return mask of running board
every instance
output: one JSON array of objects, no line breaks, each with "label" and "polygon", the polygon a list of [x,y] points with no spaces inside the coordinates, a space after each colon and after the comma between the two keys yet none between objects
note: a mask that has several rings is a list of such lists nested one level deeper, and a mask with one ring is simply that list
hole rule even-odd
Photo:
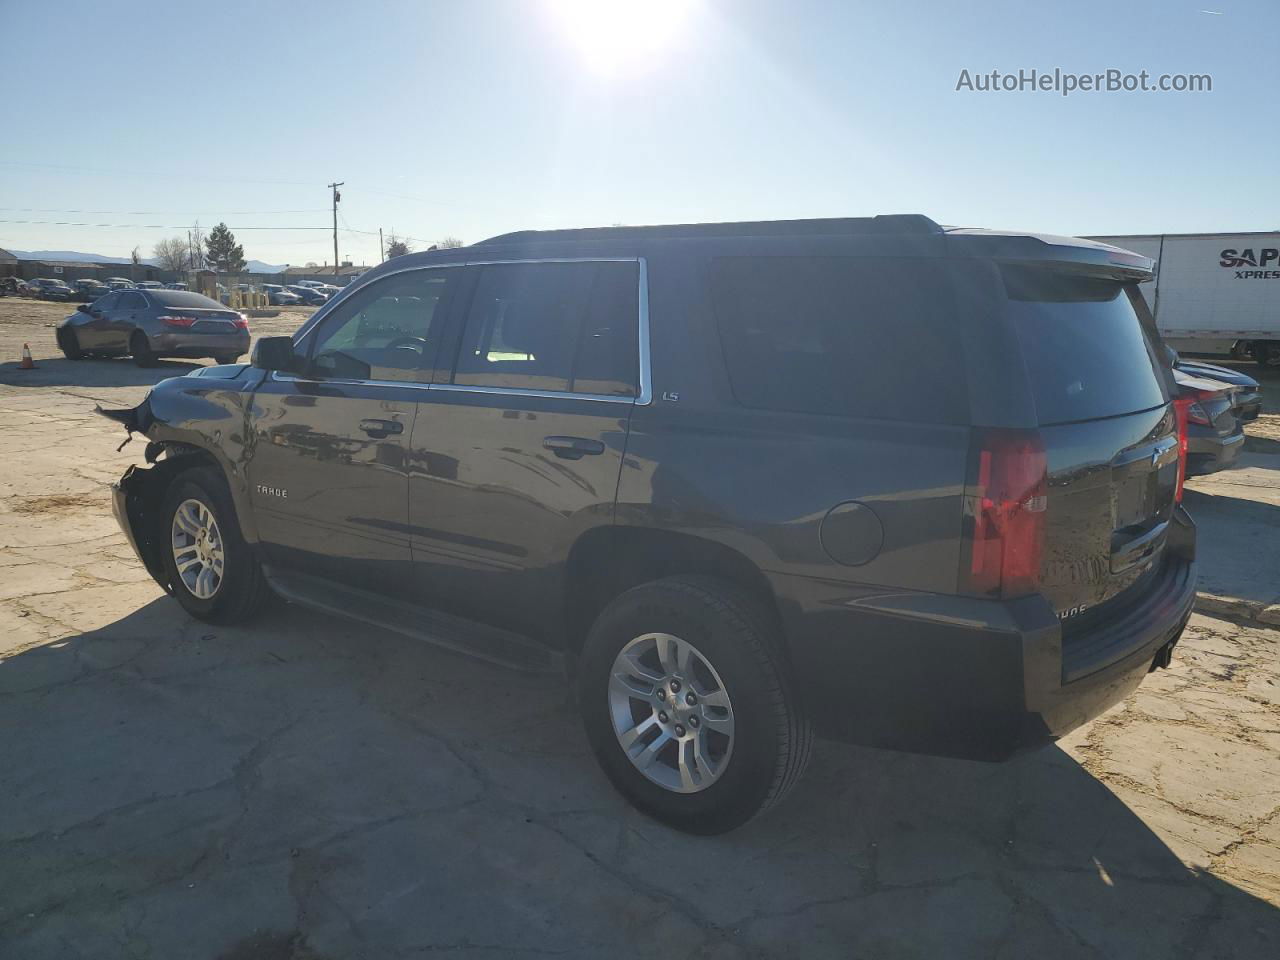
[{"label": "running board", "polygon": [[263,566],[263,571],[270,586],[285,600],[320,611],[375,625],[456,653],[526,673],[553,673],[563,671],[563,658],[560,654],[526,636],[445,613],[420,607],[379,594],[310,575]]}]

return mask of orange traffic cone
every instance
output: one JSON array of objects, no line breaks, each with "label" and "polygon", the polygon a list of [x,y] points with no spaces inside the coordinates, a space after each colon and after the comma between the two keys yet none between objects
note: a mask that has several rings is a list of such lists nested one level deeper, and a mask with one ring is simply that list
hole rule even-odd
[{"label": "orange traffic cone", "polygon": [[36,369],[29,346],[26,342],[23,346],[22,357],[18,369],[23,370],[27,370]]}]

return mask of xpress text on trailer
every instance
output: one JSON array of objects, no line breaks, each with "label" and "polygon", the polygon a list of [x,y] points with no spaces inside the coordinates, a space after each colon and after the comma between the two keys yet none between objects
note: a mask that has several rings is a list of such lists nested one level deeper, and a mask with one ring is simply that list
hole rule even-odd
[{"label": "xpress text on trailer", "polygon": [[1180,352],[1254,358],[1265,365],[1280,365],[1280,232],[1111,236],[1093,238],[1149,257],[1157,261],[1156,282],[1141,287],[1163,337]]}]

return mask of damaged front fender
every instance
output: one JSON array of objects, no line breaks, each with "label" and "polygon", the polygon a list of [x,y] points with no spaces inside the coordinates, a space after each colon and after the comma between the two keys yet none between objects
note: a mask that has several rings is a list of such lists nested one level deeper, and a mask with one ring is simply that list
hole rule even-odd
[{"label": "damaged front fender", "polygon": [[95,412],[104,417],[120,423],[125,427],[127,436],[117,449],[119,453],[131,440],[134,433],[141,433],[145,435],[155,421],[150,404],[150,395],[137,406],[132,408],[116,409],[107,409],[95,404]]}]

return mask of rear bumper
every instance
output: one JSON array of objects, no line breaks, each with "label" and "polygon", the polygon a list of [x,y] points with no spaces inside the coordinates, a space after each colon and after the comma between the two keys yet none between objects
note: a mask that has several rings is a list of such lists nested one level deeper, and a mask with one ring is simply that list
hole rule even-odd
[{"label": "rear bumper", "polygon": [[1068,638],[1049,603],[1038,595],[1008,602],[862,588],[799,577],[775,576],[772,581],[780,599],[798,686],[820,734],[828,738],[874,746],[982,760],[999,760],[1062,737],[1128,696],[1153,668],[1165,665],[1190,616],[1195,596],[1194,525],[1180,509],[1176,535],[1171,534],[1157,586],[1124,613]]},{"label": "rear bumper", "polygon": [[241,356],[249,351],[250,335],[246,330],[223,334],[162,333],[149,336],[152,350],[158,354],[177,356],[201,357],[234,352]]}]

